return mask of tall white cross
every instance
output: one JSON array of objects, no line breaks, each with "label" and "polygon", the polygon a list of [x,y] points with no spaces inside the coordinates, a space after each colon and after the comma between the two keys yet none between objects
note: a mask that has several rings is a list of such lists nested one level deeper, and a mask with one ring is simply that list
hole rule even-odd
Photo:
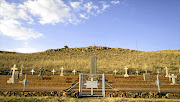
[{"label": "tall white cross", "polygon": [[33,68],[31,71],[33,76],[34,71],[35,72]]},{"label": "tall white cross", "polygon": [[24,68],[23,64],[21,67],[20,76],[22,76],[23,75],[22,70]]},{"label": "tall white cross", "polygon": [[173,75],[175,74],[170,74],[172,75],[168,77],[172,78],[172,85],[176,85],[175,78],[176,78],[178,77]]},{"label": "tall white cross", "polygon": [[60,76],[63,76],[63,70],[64,68],[62,66]]},{"label": "tall white cross", "polygon": [[165,67],[166,72],[166,76],[164,77],[169,77],[168,69],[169,68]]},{"label": "tall white cross", "polygon": [[50,72],[53,72],[53,76],[55,71],[56,72],[53,67],[53,70]]},{"label": "tall white cross", "polygon": [[157,74],[157,80],[154,82],[151,83],[154,84],[158,86],[158,91],[160,94],[160,87],[162,84],[166,84],[164,83],[162,83],[159,79],[159,74]]},{"label": "tall white cross", "polygon": [[137,75],[137,77],[139,72],[136,68],[136,71],[135,71]]},{"label": "tall white cross", "polygon": [[72,72],[74,73],[75,76],[75,73],[78,72],[74,69]]},{"label": "tall white cross", "polygon": [[147,69],[149,68],[145,67],[145,73],[147,73]]},{"label": "tall white cross", "polygon": [[129,77],[128,73],[127,75],[127,70],[128,70],[127,66],[123,69],[125,69],[125,73],[124,77]]},{"label": "tall white cross", "polygon": [[17,66],[16,65],[15,63],[12,69],[11,67],[12,72],[12,76],[8,81],[7,79],[7,83],[16,83],[15,76],[15,70],[19,69],[15,67]]},{"label": "tall white cross", "polygon": [[119,72],[115,69],[113,72],[115,73],[115,77],[117,72]]}]

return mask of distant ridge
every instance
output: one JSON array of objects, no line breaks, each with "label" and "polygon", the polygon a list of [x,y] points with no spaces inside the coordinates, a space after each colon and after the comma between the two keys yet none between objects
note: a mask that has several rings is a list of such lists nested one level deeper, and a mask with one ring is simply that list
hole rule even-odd
[{"label": "distant ridge", "polygon": [[135,69],[144,70],[145,65],[146,66],[151,70],[155,70],[157,69],[164,70],[164,66],[169,68],[173,71],[177,71],[180,67],[180,49],[176,50],[172,50],[150,51],[140,51],[121,48],[113,48],[101,46],[88,46],[90,47],[70,48],[66,48],[50,49],[43,52],[39,52],[30,54],[11,52],[4,51],[0,51],[0,70],[2,71],[6,71],[11,70],[7,67],[12,67],[15,63],[19,69],[22,64],[23,64],[25,68],[25,70],[30,70],[33,68],[36,70],[43,66],[45,70],[50,71],[54,68],[55,70],[59,70],[63,65],[65,72],[71,72],[74,68],[79,71],[89,71],[89,66],[90,56],[95,55],[97,55],[97,63],[98,71],[101,72],[108,72],[106,73],[112,72],[115,68],[120,71],[124,71],[124,67],[126,66],[131,69],[128,70]]}]

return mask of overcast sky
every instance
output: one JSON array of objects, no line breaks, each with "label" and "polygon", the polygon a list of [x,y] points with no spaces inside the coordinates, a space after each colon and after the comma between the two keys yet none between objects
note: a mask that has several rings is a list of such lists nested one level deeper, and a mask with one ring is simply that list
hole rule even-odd
[{"label": "overcast sky", "polygon": [[26,53],[36,52],[40,51],[44,51],[48,49],[62,48],[65,44],[71,48],[76,47],[99,46],[116,47],[123,48],[136,49],[136,40],[138,45],[138,50],[147,51],[163,50],[176,49],[180,49],[180,0],[0,0],[0,50],[21,52]]}]

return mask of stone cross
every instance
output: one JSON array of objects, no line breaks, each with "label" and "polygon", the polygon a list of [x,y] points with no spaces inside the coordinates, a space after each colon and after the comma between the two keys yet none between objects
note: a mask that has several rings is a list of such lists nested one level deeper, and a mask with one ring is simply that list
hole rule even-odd
[{"label": "stone cross", "polygon": [[64,68],[62,66],[60,76],[63,76],[63,70]]},{"label": "stone cross", "polygon": [[117,72],[119,72],[115,69],[113,72],[115,73],[115,77]]},{"label": "stone cross", "polygon": [[31,71],[33,76],[34,71],[35,72],[33,68]]},{"label": "stone cross", "polygon": [[128,73],[127,75],[127,70],[128,70],[127,66],[123,69],[125,69],[125,73],[124,77],[129,77]]},{"label": "stone cross", "polygon": [[53,67],[53,70],[50,72],[53,72],[53,76],[55,71],[56,72]]},{"label": "stone cross", "polygon": [[160,88],[161,84],[165,84],[166,83],[162,83],[159,79],[159,74],[157,74],[157,80],[151,84],[154,84],[158,86],[158,91],[160,94]]},{"label": "stone cross", "polygon": [[21,77],[23,74],[22,69],[24,68],[23,64],[21,67],[21,70],[19,74]]},{"label": "stone cross", "polygon": [[39,80],[43,80],[43,72],[44,70],[42,66],[40,69],[40,72],[38,76],[39,76]]},{"label": "stone cross", "polygon": [[136,68],[136,71],[135,71],[137,75],[137,77],[139,72]]},{"label": "stone cross", "polygon": [[172,85],[176,85],[175,78],[176,78],[178,77],[173,75],[175,74],[170,74],[172,75],[168,77],[172,78],[172,84],[171,82]]},{"label": "stone cross", "polygon": [[168,69],[169,68],[165,67],[166,72],[166,76],[164,77],[169,77]]},{"label": "stone cross", "polygon": [[145,67],[145,73],[147,73],[147,69],[149,68]]},{"label": "stone cross", "polygon": [[74,69],[72,72],[74,73],[75,76],[75,73],[78,72]]},{"label": "stone cross", "polygon": [[6,82],[9,83],[16,83],[15,76],[15,70],[19,69],[15,67],[17,66],[16,65],[15,63],[12,69],[11,67],[12,73],[12,77]]},{"label": "stone cross", "polygon": [[31,81],[28,81],[27,76],[27,72],[25,75],[25,79],[23,81],[19,81],[19,83],[25,84],[24,85],[23,91],[25,91],[26,84],[31,83]]}]

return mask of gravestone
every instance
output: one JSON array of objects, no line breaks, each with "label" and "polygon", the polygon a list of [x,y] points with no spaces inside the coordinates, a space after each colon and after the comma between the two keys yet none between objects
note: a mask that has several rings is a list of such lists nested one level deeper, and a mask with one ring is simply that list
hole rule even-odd
[{"label": "gravestone", "polygon": [[172,78],[172,82],[171,85],[177,85],[175,81],[175,77],[176,78],[178,77],[173,74],[170,74],[172,75],[168,77]]},{"label": "gravestone", "polygon": [[90,65],[90,74],[96,74],[97,72],[97,56],[91,56]]},{"label": "gravestone", "polygon": [[119,72],[115,69],[113,72],[115,73],[115,77],[117,72]]},{"label": "gravestone", "polygon": [[157,80],[151,84],[154,84],[158,86],[158,91],[160,94],[160,87],[162,84],[166,84],[164,83],[162,83],[159,79],[159,72],[157,75]]},{"label": "gravestone", "polygon": [[159,76],[160,72],[158,69],[156,72]]},{"label": "gravestone", "polygon": [[22,64],[21,69],[21,70],[19,74],[21,77],[23,75],[23,71],[22,73],[24,66]]},{"label": "gravestone", "polygon": [[127,70],[128,70],[127,66],[123,69],[125,69],[125,73],[124,77],[129,77],[128,73],[127,75]]},{"label": "gravestone", "polygon": [[151,78],[150,73],[144,73],[143,75],[144,81],[151,80]]},{"label": "gravestone", "polygon": [[34,71],[35,72],[33,68],[31,71],[33,76]]},{"label": "gravestone", "polygon": [[53,70],[50,72],[53,72],[53,76],[55,71],[56,72],[53,67]]},{"label": "gravestone", "polygon": [[12,77],[8,79],[10,80],[7,80],[7,83],[16,83],[15,76],[15,70],[19,69],[15,67],[17,66],[16,65],[15,63],[12,69],[11,67],[12,73]]},{"label": "gravestone", "polygon": [[15,79],[19,79],[19,71],[15,71],[15,77],[14,75]]},{"label": "gravestone", "polygon": [[[97,79],[97,75],[96,77],[97,71],[97,56],[91,56],[90,59],[90,78],[87,80],[91,80],[96,81]],[[93,78],[93,79],[92,80],[92,78]]]},{"label": "gravestone", "polygon": [[136,71],[135,71],[137,75],[137,77],[139,72],[136,68]]},{"label": "gravestone", "polygon": [[25,79],[23,81],[19,81],[19,83],[25,84],[24,85],[23,91],[25,91],[26,84],[31,83],[31,81],[28,81],[27,76],[27,72],[25,75]]},{"label": "gravestone", "polygon": [[145,67],[145,73],[147,73],[147,69],[149,68]]},{"label": "gravestone", "polygon": [[43,72],[44,70],[42,66],[40,69],[40,72],[38,76],[40,76],[38,78],[39,80],[43,80]]},{"label": "gravestone", "polygon": [[169,77],[170,76],[168,70],[168,69],[169,68],[165,67],[166,72],[166,76],[164,77]]},{"label": "gravestone", "polygon": [[75,73],[78,72],[74,69],[72,72],[74,73],[75,76]]},{"label": "gravestone", "polygon": [[63,76],[63,70],[64,68],[62,66],[60,76]]}]

